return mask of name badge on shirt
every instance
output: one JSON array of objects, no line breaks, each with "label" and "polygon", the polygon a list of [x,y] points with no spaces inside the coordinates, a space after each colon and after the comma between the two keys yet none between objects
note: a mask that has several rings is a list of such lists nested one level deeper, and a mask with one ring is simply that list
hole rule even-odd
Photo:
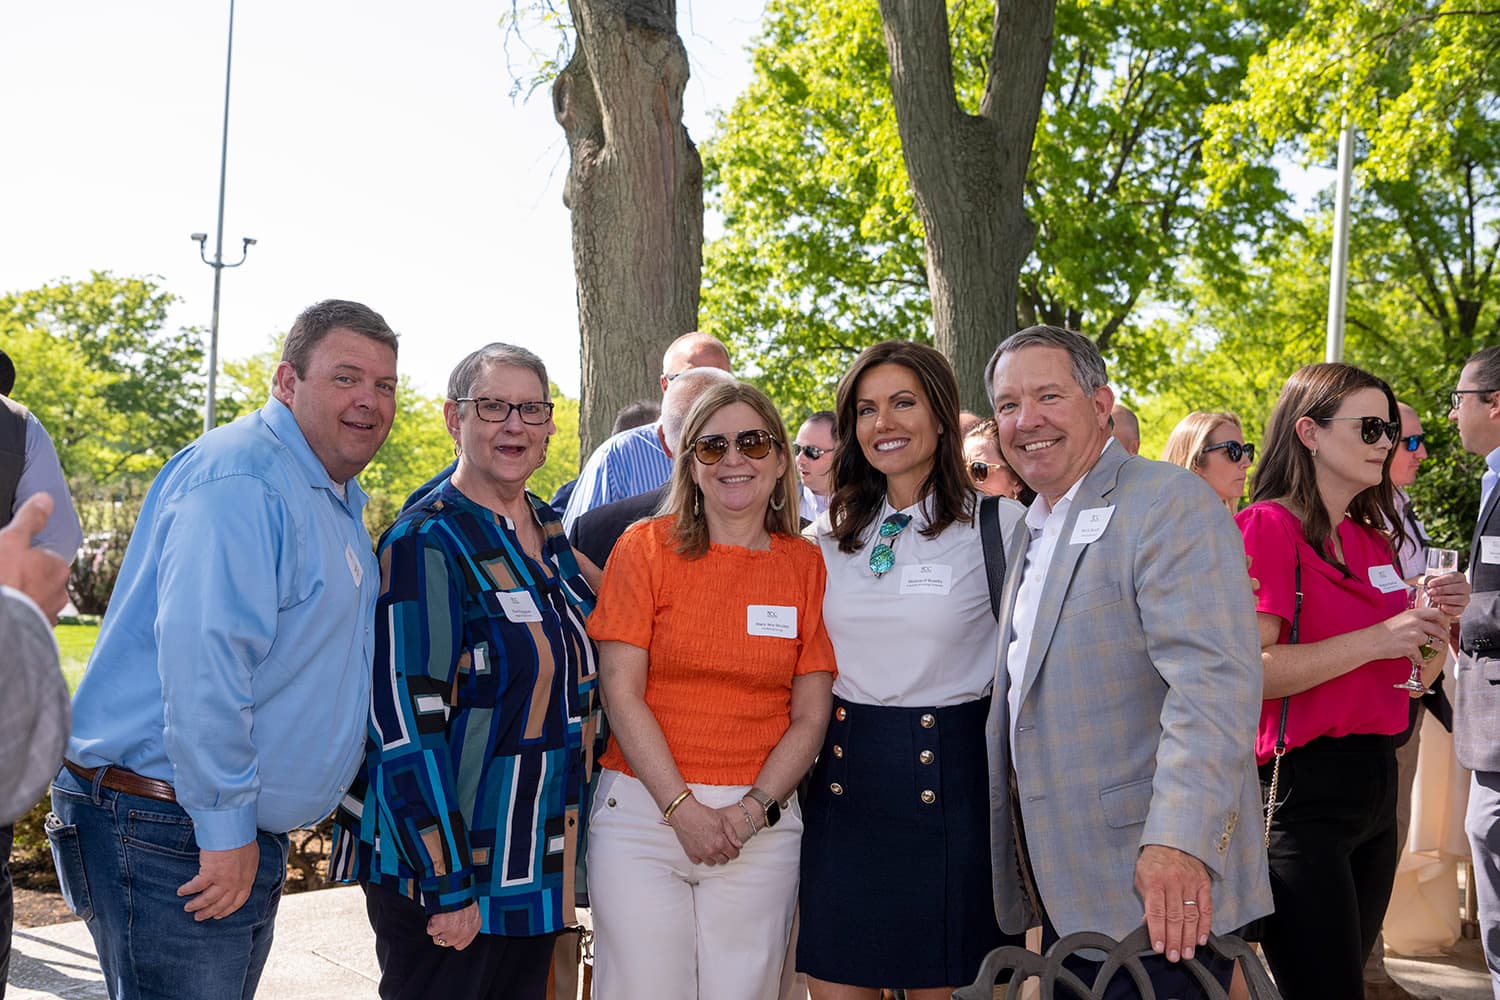
[{"label": "name badge on shirt", "polygon": [[363,569],[357,556],[349,543],[347,543],[344,552],[346,558],[346,562],[350,571],[355,587],[358,589],[362,581]]},{"label": "name badge on shirt", "polygon": [[496,595],[501,608],[508,620],[519,623],[542,621],[542,616],[530,593],[526,591],[510,592],[497,591]]},{"label": "name badge on shirt", "polygon": [[900,594],[922,594],[945,595],[950,594],[952,579],[952,566],[940,564],[917,564],[903,566],[900,587]]},{"label": "name badge on shirt", "polygon": [[1407,590],[1407,585],[1401,578],[1393,565],[1385,564],[1370,567],[1368,573],[1371,584],[1383,593],[1388,593]]},{"label": "name badge on shirt", "polygon": [[1481,562],[1485,564],[1500,564],[1500,536],[1481,536]]},{"label": "name badge on shirt", "polygon": [[1113,507],[1103,507],[1081,511],[1076,519],[1069,544],[1074,545],[1091,543],[1103,535],[1113,513]]},{"label": "name badge on shirt", "polygon": [[785,638],[793,639],[797,637],[797,608],[792,606],[751,605],[747,606],[747,631],[749,635]]}]

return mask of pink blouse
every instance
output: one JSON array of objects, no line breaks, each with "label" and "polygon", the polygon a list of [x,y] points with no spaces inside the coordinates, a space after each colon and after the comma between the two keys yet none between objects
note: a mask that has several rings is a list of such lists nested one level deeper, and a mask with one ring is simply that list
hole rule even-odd
[{"label": "pink blouse", "polygon": [[[1247,507],[1235,516],[1251,560],[1250,575],[1259,581],[1256,610],[1282,619],[1279,642],[1288,642],[1295,605],[1295,567],[1300,556],[1302,600],[1299,643],[1311,643],[1352,632],[1388,619],[1406,609],[1406,588],[1384,593],[1372,583],[1371,568],[1392,567],[1395,561],[1388,540],[1378,532],[1345,518],[1336,528],[1350,576],[1319,556],[1304,538],[1299,520],[1278,503],[1265,501]],[[1291,697],[1287,722],[1287,748],[1302,746],[1321,736],[1400,733],[1408,724],[1409,696],[1392,686],[1410,676],[1410,661],[1402,658],[1373,661]],[[1279,726],[1281,698],[1264,700],[1256,744],[1257,762],[1270,761]]]}]

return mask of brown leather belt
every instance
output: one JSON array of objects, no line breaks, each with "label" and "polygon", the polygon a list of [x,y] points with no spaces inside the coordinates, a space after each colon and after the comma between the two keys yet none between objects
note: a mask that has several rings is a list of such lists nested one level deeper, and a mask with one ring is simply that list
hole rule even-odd
[{"label": "brown leather belt", "polygon": [[66,768],[82,780],[92,784],[101,770],[105,773],[99,783],[102,787],[119,792],[171,803],[176,803],[175,791],[169,783],[143,776],[117,766],[107,766],[100,768],[85,768],[69,760],[64,761]]}]

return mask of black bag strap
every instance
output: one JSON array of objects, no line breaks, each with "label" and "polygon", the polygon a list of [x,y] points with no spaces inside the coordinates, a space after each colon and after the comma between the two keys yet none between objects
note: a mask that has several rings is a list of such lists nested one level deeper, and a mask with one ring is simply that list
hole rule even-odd
[{"label": "black bag strap", "polygon": [[1006,571],[1006,556],[999,523],[999,497],[985,496],[980,500],[978,513],[981,533],[981,539],[987,576],[991,610],[996,620],[1000,619],[1002,596]]}]

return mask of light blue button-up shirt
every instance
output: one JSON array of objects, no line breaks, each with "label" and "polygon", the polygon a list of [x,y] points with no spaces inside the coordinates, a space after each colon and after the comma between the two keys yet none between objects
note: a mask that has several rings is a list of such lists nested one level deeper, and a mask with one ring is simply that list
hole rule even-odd
[{"label": "light blue button-up shirt", "polygon": [[179,802],[194,821],[199,848],[224,851],[252,842],[258,829],[279,833],[314,823],[333,811],[360,763],[368,709],[378,568],[361,515],[367,495],[350,479],[342,496],[287,408],[273,397],[261,410],[208,433],[168,461],[147,495],[92,657],[75,697],[69,759],[87,768],[110,764],[174,784]]}]

